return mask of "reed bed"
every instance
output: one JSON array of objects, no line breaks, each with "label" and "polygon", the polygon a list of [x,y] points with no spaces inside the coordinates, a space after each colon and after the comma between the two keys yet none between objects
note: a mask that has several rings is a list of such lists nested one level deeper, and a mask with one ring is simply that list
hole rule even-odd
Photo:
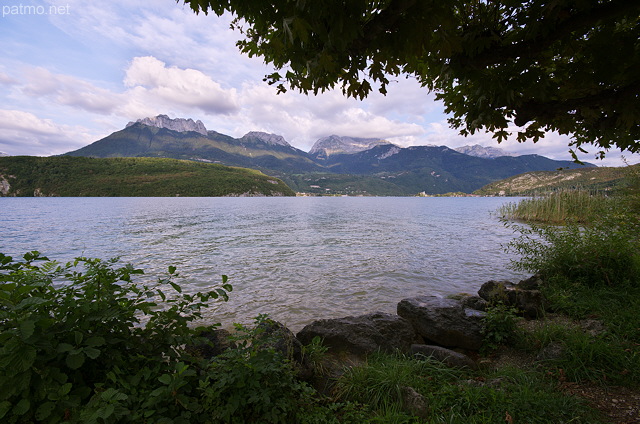
[{"label": "reed bed", "polygon": [[582,189],[561,189],[538,195],[516,202],[511,202],[504,205],[496,211],[504,219],[544,223],[561,224],[569,221],[586,224],[590,223],[594,218],[611,209],[614,205],[614,199],[601,192]]}]

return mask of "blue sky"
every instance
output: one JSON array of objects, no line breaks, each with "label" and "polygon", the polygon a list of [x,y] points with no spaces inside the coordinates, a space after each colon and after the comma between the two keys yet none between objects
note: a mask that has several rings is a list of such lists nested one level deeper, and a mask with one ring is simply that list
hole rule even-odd
[{"label": "blue sky", "polygon": [[[498,145],[487,133],[464,138],[448,127],[442,106],[412,79],[401,78],[389,88],[387,97],[375,93],[364,101],[347,99],[337,90],[314,97],[292,92],[276,96],[276,90],[262,81],[263,76],[273,71],[258,58],[249,58],[239,53],[234,43],[241,36],[229,29],[230,17],[196,15],[186,6],[173,0],[113,0],[100,2],[92,0],[2,0],[0,19],[0,151],[13,155],[53,155],[77,149],[122,128],[130,121],[159,114],[201,120],[209,130],[239,137],[250,131],[263,131],[281,135],[294,146],[307,152],[318,138],[334,134],[355,137],[380,137],[402,146],[433,144],[453,147],[474,144],[497,147],[520,154],[536,153],[556,159],[570,159],[567,138],[552,133],[536,144],[508,141]],[[581,159],[601,165],[622,166],[621,152],[610,151],[605,161],[594,161],[595,148]],[[640,162],[640,156],[627,153],[625,157],[632,163]]]}]

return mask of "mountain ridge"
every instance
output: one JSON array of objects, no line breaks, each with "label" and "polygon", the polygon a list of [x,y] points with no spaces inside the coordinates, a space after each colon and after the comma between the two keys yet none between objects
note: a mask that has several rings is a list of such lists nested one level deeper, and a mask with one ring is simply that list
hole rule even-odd
[{"label": "mountain ridge", "polygon": [[467,145],[453,149],[458,152],[472,156],[484,158],[493,159],[504,156],[518,156],[516,153],[507,152],[502,149],[494,147],[487,147],[476,144],[474,145]]},{"label": "mountain ridge", "polygon": [[[256,169],[282,179],[296,191],[317,194],[409,195],[418,193],[441,194],[449,192],[472,192],[491,182],[528,171],[547,171],[565,167],[574,168],[579,166],[569,161],[557,161],[536,155],[514,156],[501,156],[491,159],[463,154],[445,146],[421,146],[401,147],[382,139],[330,136],[318,140],[314,154],[305,152],[290,145],[282,136],[256,131],[249,132],[239,139],[210,130],[206,130],[206,136],[195,130],[198,124],[192,120],[181,120],[176,123],[167,122],[165,114],[155,121],[140,120],[106,137],[80,149],[65,154],[71,156],[117,157],[164,157],[214,163]],[[303,175],[324,174],[319,180]],[[169,125],[186,131],[179,131],[167,128]],[[330,181],[330,188],[322,184]],[[143,122],[158,124],[150,126]]]}]

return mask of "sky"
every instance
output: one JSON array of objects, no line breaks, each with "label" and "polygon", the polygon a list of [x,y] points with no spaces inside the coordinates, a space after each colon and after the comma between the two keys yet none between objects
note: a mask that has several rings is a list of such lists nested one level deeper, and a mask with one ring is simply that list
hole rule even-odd
[{"label": "sky", "polygon": [[[517,154],[538,154],[560,160],[571,160],[567,137],[551,133],[537,143],[518,143],[513,139],[499,144],[486,132],[464,138],[449,127],[443,105],[413,79],[400,77],[388,87],[388,95],[373,93],[363,101],[347,98],[338,89],[313,97],[290,91],[276,95],[276,88],[263,82],[264,76],[274,71],[259,58],[250,58],[240,53],[235,43],[242,36],[229,28],[231,16],[197,15],[187,6],[174,0],[0,0],[0,151],[10,155],[48,156],[76,150],[125,127],[128,122],[160,114],[203,121],[207,129],[239,138],[251,130],[281,135],[295,147],[307,152],[318,139],[331,135],[385,139],[403,147],[415,145],[444,145],[452,148],[476,144],[495,147]],[[604,161],[594,159],[597,149],[593,147],[579,159],[601,166],[624,166],[622,155],[630,163],[640,163],[640,155],[611,150]]]}]

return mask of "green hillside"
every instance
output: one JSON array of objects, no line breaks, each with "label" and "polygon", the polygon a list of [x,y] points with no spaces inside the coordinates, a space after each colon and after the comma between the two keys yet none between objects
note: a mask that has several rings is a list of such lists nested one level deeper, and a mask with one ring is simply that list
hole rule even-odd
[{"label": "green hillside", "polygon": [[0,157],[0,196],[61,196],[65,197],[98,196],[166,197],[164,196],[205,197],[243,195],[251,196],[294,196],[294,192],[280,180],[266,175],[258,171],[199,162],[159,158],[118,158],[60,157],[40,157],[18,156],[16,157]]},{"label": "green hillside", "polygon": [[528,172],[511,177],[489,184],[474,192],[474,194],[487,195],[522,196],[539,194],[541,192],[562,189],[578,188],[597,191],[608,191],[620,189],[627,184],[626,177],[630,172],[640,173],[640,164],[627,167],[604,167],[596,168],[564,169],[553,171]]}]

